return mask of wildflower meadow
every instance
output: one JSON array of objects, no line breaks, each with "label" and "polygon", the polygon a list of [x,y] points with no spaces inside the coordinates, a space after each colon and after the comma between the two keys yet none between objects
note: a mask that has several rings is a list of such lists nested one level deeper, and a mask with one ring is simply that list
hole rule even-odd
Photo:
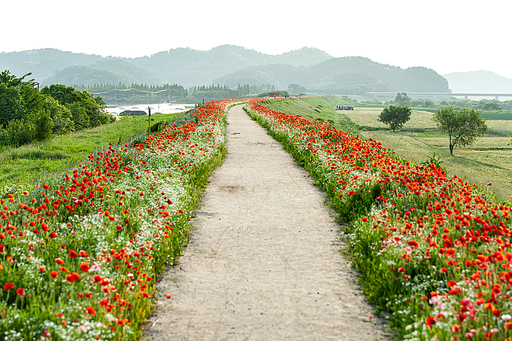
[{"label": "wildflower meadow", "polygon": [[284,145],[315,178],[318,184],[327,192],[330,203],[338,212],[341,220],[349,223],[343,229],[349,242],[354,265],[362,273],[361,282],[369,300],[389,321],[391,326],[406,340],[509,340],[512,333],[512,264],[511,223],[512,209],[509,205],[496,203],[490,191],[492,184],[480,189],[455,175],[449,175],[435,164],[418,165],[398,156],[378,142],[337,130],[332,124],[306,120],[301,117],[272,110],[253,100],[246,105],[246,111]]},{"label": "wildflower meadow", "polygon": [[155,282],[166,264],[172,265],[181,252],[182,246],[188,239],[188,222],[193,207],[212,170],[220,163],[225,153],[225,114],[233,99],[206,103],[191,111],[156,135],[135,137],[129,143],[110,143],[107,149],[95,150],[81,166],[56,179],[41,181],[33,186],[6,188],[4,197],[0,199],[0,338],[4,340],[27,340],[42,339],[65,340],[117,339],[127,340],[140,338],[140,328],[151,311],[151,304],[156,294]]},{"label": "wildflower meadow", "polygon": [[[149,314],[156,294],[155,283],[166,265],[174,264],[188,238],[189,218],[210,173],[221,161],[225,153],[226,110],[237,100],[221,100],[201,105],[155,135],[134,137],[129,143],[110,143],[108,148],[95,151],[80,166],[57,179],[43,180],[31,186],[7,188],[0,200],[0,337],[5,340],[47,340],[140,339],[142,325]],[[433,164],[418,165],[398,156],[378,142],[337,130],[333,125],[271,110],[254,99],[245,104],[247,112],[271,133],[315,177],[344,223],[342,229],[349,242],[354,265],[361,272],[363,288],[368,298],[405,340],[509,340],[512,329],[512,281],[511,206],[494,200],[489,187],[479,188]]]}]

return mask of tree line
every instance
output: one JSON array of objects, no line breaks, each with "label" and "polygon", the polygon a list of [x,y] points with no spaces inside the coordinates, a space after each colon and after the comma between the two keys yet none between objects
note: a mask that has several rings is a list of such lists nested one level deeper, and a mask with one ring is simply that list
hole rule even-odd
[{"label": "tree line", "polygon": [[112,117],[104,111],[106,103],[100,97],[94,96],[86,91],[78,91],[73,88],[62,85],[51,85],[39,90],[38,84],[31,80],[26,80],[30,73],[18,78],[5,69],[0,75],[0,146],[18,146],[35,141],[40,141],[50,138],[54,135],[59,135],[112,122]]},{"label": "tree line", "polygon": [[95,95],[101,96],[105,102],[110,105],[121,104],[119,105],[131,104],[162,103],[174,101],[184,102],[188,103],[193,102],[200,102],[224,98],[239,98],[251,96],[251,88],[248,84],[240,85],[235,88],[230,88],[226,85],[195,86],[188,90],[181,85],[173,84],[156,85],[138,84],[133,83],[130,85],[120,84],[72,85],[78,90],[85,90]]}]

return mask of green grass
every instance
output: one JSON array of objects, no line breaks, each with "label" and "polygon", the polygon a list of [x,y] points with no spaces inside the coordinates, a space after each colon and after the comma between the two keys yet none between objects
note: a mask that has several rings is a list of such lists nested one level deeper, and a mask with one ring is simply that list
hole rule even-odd
[{"label": "green grass", "polygon": [[266,105],[271,108],[278,111],[301,116],[309,120],[316,120],[324,122],[332,122],[339,129],[352,132],[357,132],[358,128],[344,113],[349,111],[334,110],[337,105],[348,105],[349,103],[339,98],[332,96],[324,96],[322,97],[315,97],[291,98],[275,101],[269,101]]},{"label": "green grass", "polygon": [[[483,186],[490,182],[494,184],[492,188],[498,200],[507,201],[512,201],[512,146],[508,145],[512,128],[512,120],[504,119],[508,113],[496,113],[497,119],[491,119],[492,115],[488,117],[486,122],[489,128],[489,133],[486,137],[478,138],[474,144],[466,148],[455,148],[454,155],[450,155],[448,148],[448,137],[440,132],[431,118],[434,113],[423,110],[413,110],[410,121],[405,124],[403,129],[394,133],[385,125],[377,120],[382,108],[374,107],[360,107],[356,105],[354,111],[343,111],[343,124],[337,124],[337,128],[355,133],[365,138],[371,138],[382,143],[386,147],[391,149],[398,155],[417,163],[422,163],[435,153],[443,162],[441,166],[448,171],[449,175],[457,175],[477,185]],[[329,110],[337,115],[339,111],[333,110],[337,104],[341,104],[342,100],[331,97],[310,97],[298,99],[289,99],[269,104],[273,109],[299,115],[310,120],[319,118],[325,121]],[[317,104],[322,104],[324,112],[316,112]],[[345,125],[356,129],[354,130],[343,129]]]},{"label": "green grass", "polygon": [[[36,182],[49,177],[56,177],[86,161],[88,155],[97,149],[108,148],[110,142],[125,142],[136,136],[148,132],[148,117],[143,115],[138,117],[125,117],[113,123],[82,131],[55,137],[49,141],[37,142],[18,148],[4,148],[0,153],[0,194],[7,188],[17,185],[23,185]],[[181,113],[172,115],[156,114],[151,116],[151,122],[152,126],[160,122],[169,122],[176,119],[182,115]]]}]

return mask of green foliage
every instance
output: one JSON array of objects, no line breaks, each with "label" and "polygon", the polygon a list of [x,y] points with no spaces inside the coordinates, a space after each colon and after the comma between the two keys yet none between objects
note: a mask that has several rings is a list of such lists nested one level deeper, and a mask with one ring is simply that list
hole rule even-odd
[{"label": "green foliage", "polygon": [[71,87],[58,84],[54,84],[48,87],[44,87],[40,93],[50,96],[58,101],[62,105],[66,106],[70,111],[75,130],[79,130],[89,127],[94,127],[111,122],[110,121],[110,116],[104,112],[105,102],[100,98],[96,98],[86,91],[78,91]]},{"label": "green foliage", "polygon": [[89,127],[90,125],[90,120],[85,108],[79,103],[71,103],[66,106],[66,108],[70,111],[75,130],[81,130]]},{"label": "green foliage", "polygon": [[479,111],[472,109],[455,109],[452,107],[440,108],[433,116],[433,120],[437,125],[441,131],[447,133],[449,136],[449,144],[450,154],[453,155],[453,151],[456,146],[460,146],[463,147],[474,143],[476,137],[482,136],[486,133],[488,129],[485,123],[485,119],[481,118]]},{"label": "green foliage", "polygon": [[33,81],[24,81],[28,74],[20,78],[13,75],[7,70],[0,74],[0,146],[19,146],[37,140],[41,141],[49,138],[53,135],[65,134],[78,129],[82,129],[90,126],[94,127],[113,121],[113,118],[104,111],[105,103],[100,97],[95,97],[85,91],[80,92],[71,87],[67,87],[63,85],[53,85],[45,88],[40,92],[34,86]]},{"label": "green foliage", "polygon": [[39,108],[42,110],[48,111],[53,122],[53,129],[52,133],[55,135],[59,135],[66,134],[70,132],[74,131],[74,123],[72,119],[72,114],[70,110],[65,106],[58,103],[58,101],[48,96],[42,96],[43,100],[39,104]]},{"label": "green foliage", "polygon": [[396,105],[403,106],[407,106],[411,105],[412,101],[412,99],[404,92],[400,93],[399,91],[396,96],[394,101]]},{"label": "green foliage", "polygon": [[22,97],[19,88],[17,87],[8,86],[6,83],[0,83],[0,129],[6,126],[10,122],[15,119],[22,119],[25,115],[25,109],[23,105]]},{"label": "green foliage", "polygon": [[444,161],[441,160],[439,155],[436,155],[435,151],[433,154],[428,156],[428,159],[424,162],[421,164],[426,167],[427,167],[432,164],[438,169],[441,168],[441,165]]},{"label": "green foliage", "polygon": [[36,134],[35,127],[32,123],[27,120],[22,120],[16,119],[9,122],[5,131],[1,132],[4,136],[0,139],[6,145],[14,146],[18,146],[30,143],[35,139]]},{"label": "green foliage", "polygon": [[26,77],[32,74],[30,73],[26,74],[20,78],[15,77],[17,76],[11,75],[9,70],[6,70],[1,73],[0,74],[0,83],[2,83],[10,87],[17,87],[21,85]]},{"label": "green foliage", "polygon": [[298,84],[290,84],[288,87],[288,92],[292,94],[297,95],[308,92],[307,91],[307,89],[305,87]]},{"label": "green foliage", "polygon": [[231,89],[226,85],[216,85],[206,86],[194,87],[192,93],[189,97],[195,102],[201,102],[219,99],[224,98],[240,98],[245,97],[250,95],[250,88],[248,84],[242,86],[239,84],[237,88]]},{"label": "green foliage", "polygon": [[54,124],[49,111],[40,109],[32,113],[31,121],[33,122],[35,131],[35,140],[41,141],[49,139],[52,137],[52,131]]},{"label": "green foliage", "polygon": [[389,105],[389,106],[384,108],[384,109],[379,116],[378,121],[383,123],[389,125],[394,133],[397,129],[401,129],[404,124],[409,120],[412,112],[411,108],[406,106],[401,106]]}]

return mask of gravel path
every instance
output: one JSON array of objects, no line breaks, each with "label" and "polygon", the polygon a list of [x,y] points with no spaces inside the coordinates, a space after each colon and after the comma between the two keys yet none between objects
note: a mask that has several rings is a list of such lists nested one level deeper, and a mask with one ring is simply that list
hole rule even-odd
[{"label": "gravel path", "polygon": [[[384,322],[374,317],[371,321],[372,310],[355,284],[356,275],[339,251],[347,247],[339,241],[339,230],[330,211],[323,204],[325,195],[314,186],[308,173],[297,166],[291,156],[238,106],[231,109],[228,116],[228,154],[223,165],[215,171],[203,196],[201,209],[192,223],[196,226],[191,235],[191,241],[180,259],[181,263],[168,271],[158,286],[160,298],[155,313],[147,325],[144,338],[149,340],[388,340],[390,334]],[[163,297],[172,294],[172,300]]]}]

